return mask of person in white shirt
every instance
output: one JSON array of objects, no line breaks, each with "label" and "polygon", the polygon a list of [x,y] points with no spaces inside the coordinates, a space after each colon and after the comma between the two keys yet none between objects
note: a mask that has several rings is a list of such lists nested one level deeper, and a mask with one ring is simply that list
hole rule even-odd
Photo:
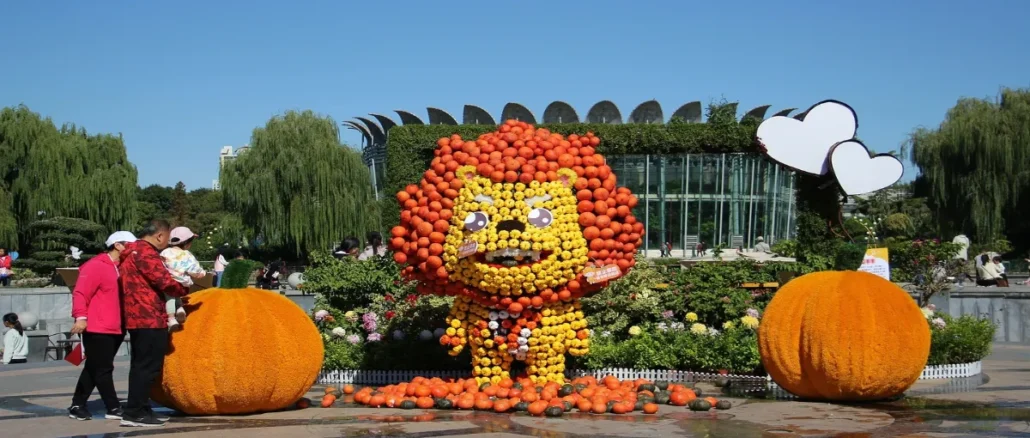
[{"label": "person in white shirt", "polygon": [[219,250],[214,264],[214,270],[216,278],[215,281],[215,287],[220,287],[223,274],[226,267],[228,263],[223,253],[224,250]]},{"label": "person in white shirt", "polygon": [[977,283],[978,286],[995,286],[998,284],[998,280],[1002,278],[1002,276],[997,264],[993,262],[987,254],[982,254],[979,258],[980,263],[977,269],[978,276]]},{"label": "person in white shirt", "polygon": [[2,362],[5,364],[18,364],[27,362],[28,348],[28,339],[16,313],[9,313],[3,316],[3,325],[9,329],[4,336],[4,348]]},{"label": "person in white shirt", "polygon": [[758,236],[756,239],[756,244],[754,248],[754,252],[767,253],[772,253],[770,245],[765,242],[763,236]]}]

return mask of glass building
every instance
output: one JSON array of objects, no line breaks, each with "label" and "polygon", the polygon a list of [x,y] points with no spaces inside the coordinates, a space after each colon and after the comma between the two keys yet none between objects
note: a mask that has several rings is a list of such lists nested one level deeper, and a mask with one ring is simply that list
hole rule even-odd
[{"label": "glass building", "polygon": [[778,240],[793,238],[795,225],[794,180],[792,172],[756,154],[687,154],[683,155],[628,155],[608,157],[608,163],[617,176],[619,185],[628,187],[640,200],[633,213],[646,226],[645,250],[658,251],[662,242],[671,242],[674,256],[690,256],[698,241],[703,241],[708,249],[721,245],[727,248],[753,248],[756,237],[763,236],[769,245]]}]

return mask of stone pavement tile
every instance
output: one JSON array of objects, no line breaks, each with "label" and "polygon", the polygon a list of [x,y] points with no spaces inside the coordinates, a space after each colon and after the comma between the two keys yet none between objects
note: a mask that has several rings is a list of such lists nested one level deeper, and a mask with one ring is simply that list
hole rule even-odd
[{"label": "stone pavement tile", "polygon": [[[118,420],[110,420],[96,419],[88,421],[77,421],[64,417],[41,417],[0,420],[0,428],[3,437],[15,437],[52,438],[97,435],[120,432],[127,432],[132,429],[120,428]],[[186,429],[205,426],[201,424],[176,423],[172,422],[165,427],[171,429]]]},{"label": "stone pavement tile", "polygon": [[894,422],[894,418],[887,413],[878,410],[825,403],[795,402],[754,402],[735,407],[730,412],[737,418],[775,429],[785,429],[801,435],[822,435],[830,432],[845,433],[853,433],[866,432],[889,426]]}]

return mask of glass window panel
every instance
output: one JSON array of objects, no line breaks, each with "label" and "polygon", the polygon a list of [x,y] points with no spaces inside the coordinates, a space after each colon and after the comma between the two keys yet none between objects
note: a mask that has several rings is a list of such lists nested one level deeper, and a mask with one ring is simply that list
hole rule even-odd
[{"label": "glass window panel", "polygon": [[679,200],[673,201],[666,201],[665,208],[666,218],[665,222],[666,226],[665,238],[662,243],[667,242],[671,243],[674,249],[683,249],[683,230],[682,226],[683,210],[683,205]]},{"label": "glass window panel", "polygon": [[652,200],[648,201],[648,208],[647,215],[648,219],[647,228],[647,233],[646,237],[648,250],[652,250],[657,251],[660,247],[663,237],[663,231],[661,228],[662,219],[661,212],[661,202],[658,200]]},{"label": "glass window panel", "polygon": [[715,201],[709,200],[699,201],[700,207],[699,239],[704,243],[707,248],[714,248],[714,244],[716,236],[717,224],[716,220],[717,208]]}]

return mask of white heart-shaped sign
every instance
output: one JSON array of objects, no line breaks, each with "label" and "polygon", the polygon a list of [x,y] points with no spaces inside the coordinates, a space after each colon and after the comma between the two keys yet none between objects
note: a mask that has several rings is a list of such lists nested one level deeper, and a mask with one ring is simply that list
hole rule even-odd
[{"label": "white heart-shaped sign", "polygon": [[832,147],[837,143],[854,138],[857,128],[857,116],[851,107],[839,101],[827,100],[815,105],[807,111],[803,121],[786,116],[776,116],[763,121],[758,128],[757,137],[764,145],[769,157],[786,166],[809,174],[822,175],[828,172],[828,155]]},{"label": "white heart-shaped sign", "polygon": [[904,170],[902,162],[897,158],[889,154],[881,154],[871,157],[865,145],[856,140],[848,140],[840,143],[833,147],[829,160],[837,180],[841,187],[847,195],[858,195],[874,192],[893,185],[902,178]]}]

